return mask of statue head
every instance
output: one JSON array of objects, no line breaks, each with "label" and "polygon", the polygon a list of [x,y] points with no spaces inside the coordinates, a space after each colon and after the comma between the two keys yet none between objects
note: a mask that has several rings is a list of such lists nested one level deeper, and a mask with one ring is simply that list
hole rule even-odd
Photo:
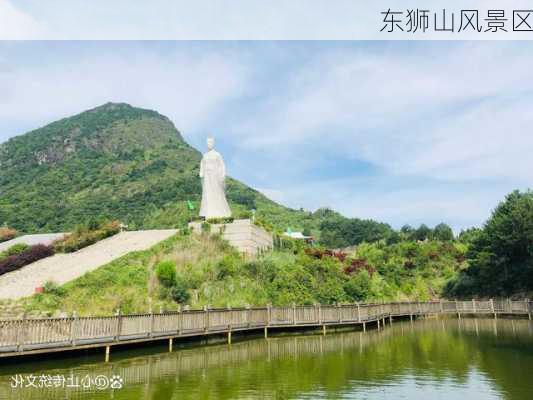
[{"label": "statue head", "polygon": [[208,150],[212,150],[214,147],[214,138],[210,136],[207,139],[207,146]]}]

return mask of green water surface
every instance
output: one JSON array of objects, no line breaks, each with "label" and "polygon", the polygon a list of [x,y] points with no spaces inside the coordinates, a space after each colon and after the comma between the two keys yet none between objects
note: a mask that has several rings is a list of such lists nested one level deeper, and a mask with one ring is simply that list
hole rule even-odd
[{"label": "green water surface", "polygon": [[[0,362],[0,399],[290,399],[444,399],[448,400],[533,399],[533,323],[527,320],[453,319],[427,319],[412,323],[398,321],[381,331],[369,330],[365,333],[357,331],[307,335],[287,335],[236,341],[231,346],[226,344],[178,347],[171,353],[163,346],[123,351],[112,350],[111,361],[104,364],[102,352],[88,356],[70,356],[57,359],[16,363]],[[45,387],[48,378],[44,379],[39,387],[26,387],[31,376],[37,377],[33,384],[38,386],[42,376],[77,377],[78,381],[93,382],[89,387],[65,388],[61,381],[55,381],[56,387]],[[111,389],[100,381],[102,387],[96,385],[94,379],[121,376],[123,388]],[[16,376],[23,377],[24,383],[13,388]]]}]

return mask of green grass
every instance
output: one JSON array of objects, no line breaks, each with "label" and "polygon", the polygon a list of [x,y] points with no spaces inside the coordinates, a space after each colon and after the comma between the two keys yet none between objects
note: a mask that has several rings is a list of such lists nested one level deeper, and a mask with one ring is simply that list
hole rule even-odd
[{"label": "green grass", "polygon": [[[59,312],[81,315],[111,315],[118,309],[125,314],[162,310],[176,310],[179,306],[173,299],[168,282],[163,286],[157,279],[155,266],[162,261],[171,262],[176,266],[176,278],[188,293],[188,305],[197,308],[207,305],[216,307],[275,304],[273,305],[303,304],[416,299],[425,300],[439,296],[446,281],[454,277],[463,266],[464,249],[455,244],[432,241],[428,242],[403,242],[392,246],[381,243],[361,245],[356,253],[344,261],[328,256],[318,259],[308,255],[300,248],[271,251],[254,260],[245,259],[217,235],[178,234],[148,250],[128,254],[59,288],[49,285],[53,290],[21,300],[26,311],[32,314],[53,315]],[[364,270],[348,273],[346,269],[354,258],[363,259],[373,273],[369,274]]]}]

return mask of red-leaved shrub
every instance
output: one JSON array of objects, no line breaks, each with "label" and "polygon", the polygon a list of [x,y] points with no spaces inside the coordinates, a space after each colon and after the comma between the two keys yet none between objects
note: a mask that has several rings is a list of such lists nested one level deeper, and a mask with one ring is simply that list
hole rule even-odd
[{"label": "red-leaved shrub", "polygon": [[358,272],[362,270],[366,270],[371,278],[374,273],[376,272],[375,268],[370,265],[366,259],[365,259],[356,258],[351,260],[350,264],[345,267],[344,268],[344,273],[348,275],[351,275]]},{"label": "red-leaved shrub", "polygon": [[317,259],[321,259],[327,256],[328,257],[334,257],[338,259],[339,261],[344,262],[346,258],[347,254],[340,251],[336,252],[328,249],[323,250],[315,248],[306,248],[305,251],[306,254]]},{"label": "red-leaved shrub", "polygon": [[13,255],[6,258],[0,261],[0,275],[9,272],[16,270],[41,259],[54,255],[54,250],[52,246],[48,246],[40,244],[31,246],[31,247],[19,254]]},{"label": "red-leaved shrub", "polygon": [[0,243],[6,241],[13,239],[17,236],[18,232],[16,230],[6,227],[0,227]]}]

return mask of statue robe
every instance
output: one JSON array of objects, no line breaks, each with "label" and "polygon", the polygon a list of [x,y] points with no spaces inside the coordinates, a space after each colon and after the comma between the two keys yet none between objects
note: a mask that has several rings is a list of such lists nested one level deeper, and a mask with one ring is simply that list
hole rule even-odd
[{"label": "statue robe", "polygon": [[200,211],[199,215],[207,219],[212,218],[231,217],[231,211],[225,196],[225,165],[221,155],[216,150],[209,150],[202,158],[200,166],[200,176],[202,179],[202,197]]}]

